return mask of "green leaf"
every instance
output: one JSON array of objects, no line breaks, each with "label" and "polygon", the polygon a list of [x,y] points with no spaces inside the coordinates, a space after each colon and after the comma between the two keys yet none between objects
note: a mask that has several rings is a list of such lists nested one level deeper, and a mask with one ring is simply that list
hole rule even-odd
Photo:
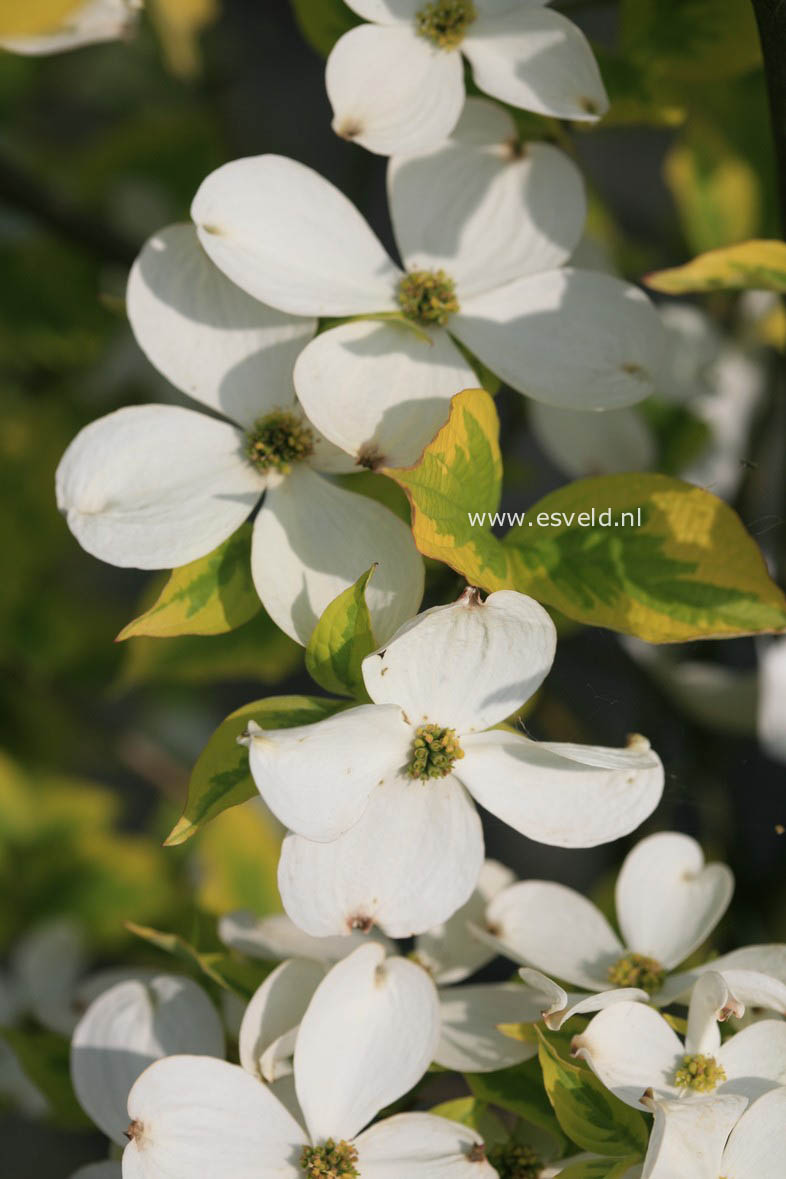
[{"label": "green leaf", "polygon": [[630,1169],[640,1161],[640,1156],[632,1156],[623,1158],[595,1158],[575,1163],[559,1171],[559,1179],[625,1179]]},{"label": "green leaf", "polygon": [[82,1130],[91,1126],[91,1122],[82,1111],[74,1093],[70,1078],[70,1044],[68,1039],[46,1029],[34,1028],[7,1028],[0,1030],[0,1035],[9,1045],[25,1075],[47,1100],[51,1116],[56,1123],[68,1129]]},{"label": "green leaf", "polygon": [[604,1087],[587,1066],[562,1058],[558,1048],[560,1042],[538,1027],[539,1056],[545,1088],[560,1125],[567,1136],[583,1149],[598,1154],[636,1160],[643,1158],[648,1142],[648,1126],[644,1116],[625,1104]]},{"label": "green leaf", "polygon": [[336,41],[347,31],[362,21],[340,0],[290,0],[297,22],[304,37],[313,48],[322,56],[327,57]]},{"label": "green leaf", "polygon": [[305,655],[306,669],[317,684],[329,692],[368,699],[361,671],[362,660],[377,647],[372,631],[371,621],[365,595],[366,588],[377,566],[374,564],[351,586],[336,597],[324,611],[309,641]]},{"label": "green leaf", "polygon": [[506,1141],[508,1137],[507,1130],[499,1119],[487,1109],[487,1104],[472,1096],[468,1096],[444,1102],[427,1111],[432,1115],[441,1117],[469,1127],[481,1136],[487,1145]]},{"label": "green leaf", "polygon": [[786,242],[756,239],[705,252],[682,266],[655,272],[646,276],[644,281],[653,289],[670,294],[699,293],[717,290],[735,290],[756,289],[786,293]]},{"label": "green leaf", "polygon": [[126,921],[128,931],[163,952],[172,956],[189,967],[192,972],[203,976],[224,990],[230,990],[246,999],[250,999],[257,988],[270,972],[274,965],[267,966],[259,962],[242,959],[228,952],[218,951],[202,952],[179,934],[161,931]]},{"label": "green leaf", "polygon": [[231,631],[247,622],[261,610],[261,604],[251,577],[250,555],[252,526],[247,522],[225,542],[206,556],[173,571],[156,602],[140,616],[128,624],[117,636],[118,642],[135,636],[168,637],[183,635],[216,635]]},{"label": "green leaf", "polygon": [[620,11],[622,55],[639,66],[669,79],[716,84],[721,81],[747,72],[761,63],[760,43],[752,5],[745,0],[656,0],[622,0]]},{"label": "green leaf", "polygon": [[634,473],[580,480],[564,487],[531,506],[501,542],[489,529],[488,513],[495,513],[499,501],[501,477],[497,419],[492,400],[483,390],[466,390],[453,398],[450,419],[412,468],[386,471],[406,490],[412,504],[414,537],[421,554],[446,562],[470,583],[488,591],[513,589],[524,592],[577,621],[635,635],[651,642],[671,642],[783,630],[786,626],[786,598],[769,577],[760,552],[732,508],[707,491],[666,475]]},{"label": "green leaf", "polygon": [[465,1079],[473,1095],[478,1099],[514,1114],[542,1128],[554,1137],[562,1150],[566,1144],[562,1131],[547,1098],[537,1056],[510,1068],[494,1072],[465,1074]]},{"label": "green leaf", "polygon": [[244,732],[250,720],[255,720],[263,729],[279,729],[311,724],[332,715],[347,706],[347,702],[307,696],[281,696],[255,701],[231,713],[212,735],[192,770],[185,810],[165,842],[167,846],[180,844],[192,837],[199,827],[227,809],[245,802],[258,794],[249,771],[247,750],[238,744],[237,738]]}]

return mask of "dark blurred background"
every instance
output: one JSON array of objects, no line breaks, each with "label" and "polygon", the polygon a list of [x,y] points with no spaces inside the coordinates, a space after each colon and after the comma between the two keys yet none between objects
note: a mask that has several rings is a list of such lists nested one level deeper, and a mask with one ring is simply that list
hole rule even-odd
[{"label": "dark blurred background", "polygon": [[[299,649],[258,619],[226,638],[112,641],[160,581],[102,564],[81,551],[54,507],[53,473],[65,445],[83,424],[124,404],[178,399],[138,352],[122,312],[126,270],[147,235],[169,222],[187,219],[191,197],[206,173],[231,158],[271,151],[294,157],[324,173],[356,202],[393,252],[384,192],[385,162],[333,136],[320,56],[303,40],[286,0],[224,0],[221,13],[201,38],[201,69],[179,77],[145,18],[134,40],[41,59],[0,56],[0,346],[2,425],[0,436],[0,523],[4,556],[0,592],[0,744],[10,760],[0,765],[0,954],[10,955],[27,928],[60,912],[90,912],[89,896],[110,890],[107,864],[99,871],[64,819],[50,820],[59,781],[91,783],[117,800],[106,826],[139,850],[111,914],[87,919],[92,961],[115,961],[132,952],[121,919],[163,923],[180,919],[186,884],[197,883],[207,909],[242,900],[263,910],[270,902],[270,865],[263,883],[254,880],[254,847],[245,849],[246,876],[241,886],[227,882],[221,843],[162,852],[159,843],[180,812],[190,767],[211,731],[229,711],[268,692],[311,692]],[[716,938],[717,948],[786,938],[784,862],[784,767],[764,757],[753,732],[736,735],[692,722],[613,634],[566,625],[552,674],[526,724],[532,736],[617,745],[632,731],[646,733],[666,764],[667,784],[662,804],[640,833],[675,828],[700,838],[708,857],[727,860],[738,879],[735,901]],[[594,195],[594,219],[620,270],[635,281],[647,268],[679,262],[715,241],[701,210],[717,202],[721,239],[777,233],[767,114],[760,71],[752,68],[728,88],[696,87],[687,122],[665,123],[661,109],[590,132],[567,131]],[[532,843],[487,818],[488,851],[524,876],[548,877],[590,892],[607,906],[615,871],[632,840],[588,851],[563,851]],[[14,1179],[64,1179],[77,1164],[100,1157],[102,1138],[7,1113],[0,1112],[3,1172]],[[521,508],[565,481],[528,432],[524,399],[503,390],[499,397],[506,457],[506,506]],[[774,560],[784,548],[782,506],[773,495],[772,421],[765,403],[736,501],[746,523],[775,519],[761,540]],[[607,53],[615,83],[616,4],[562,4]],[[695,644],[682,654],[755,675],[753,640]],[[448,570],[431,570],[427,605],[457,595],[462,585]],[[717,176],[752,173],[759,188],[747,214],[739,184],[728,198]],[[21,833],[12,802],[28,790],[43,827]],[[673,161],[690,158],[693,190]]]}]

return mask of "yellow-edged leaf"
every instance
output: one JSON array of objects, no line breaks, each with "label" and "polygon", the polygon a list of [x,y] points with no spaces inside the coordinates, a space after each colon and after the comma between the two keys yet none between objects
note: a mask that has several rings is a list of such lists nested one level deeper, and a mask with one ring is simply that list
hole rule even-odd
[{"label": "yellow-edged leaf", "polygon": [[646,276],[644,280],[650,288],[669,294],[700,293],[718,290],[733,290],[756,289],[786,292],[786,243],[776,240],[756,239],[705,252],[684,265],[655,272]]},{"label": "yellow-edged leaf", "polygon": [[135,636],[172,637],[183,635],[214,635],[226,633],[246,623],[260,611],[261,604],[252,581],[250,567],[251,525],[246,523],[216,549],[200,559],[173,570],[159,597],[151,607],[121,630],[117,637],[118,642]]},{"label": "yellow-edged leaf", "polygon": [[468,390],[454,397],[450,418],[414,467],[386,472],[404,487],[412,503],[414,540],[423,554],[443,561],[483,590],[517,589],[551,606],[577,621],[635,635],[655,643],[776,631],[786,629],[786,599],[768,575],[761,553],[734,511],[720,499],[698,487],[664,475],[635,473],[581,480],[560,489],[528,509],[501,542],[489,529],[499,501],[501,467],[497,438],[498,425],[492,399],[483,390]]},{"label": "yellow-edged leaf", "polygon": [[550,1036],[538,1025],[539,1057],[545,1088],[562,1129],[569,1138],[583,1149],[600,1155],[637,1160],[644,1156],[648,1142],[648,1127],[644,1116],[628,1106],[607,1089],[586,1066],[565,1058],[560,1051],[561,1038]]},{"label": "yellow-edged leaf", "polygon": [[446,563],[465,576],[468,582],[486,588],[500,588],[511,579],[514,559],[489,532],[470,524],[468,513],[478,511],[495,512],[501,495],[502,463],[499,445],[499,421],[492,397],[484,389],[468,389],[452,399],[449,419],[413,466],[406,468],[386,469],[385,473],[398,483],[408,495],[412,511],[412,530],[421,554]]},{"label": "yellow-edged leaf", "polygon": [[336,597],[325,610],[312,634],[305,652],[306,669],[317,684],[329,692],[367,699],[361,668],[362,660],[376,648],[365,594],[366,588],[377,566],[374,564],[351,586]]},{"label": "yellow-edged leaf", "polygon": [[[783,630],[786,626],[786,597],[770,578],[758,546],[745,529],[737,514],[722,500],[703,489],[663,474],[631,473],[575,481],[530,507],[525,524],[509,533],[505,542],[516,548],[521,560],[515,586],[580,621],[632,634],[652,642],[673,642]],[[558,512],[561,523],[540,523],[538,519],[552,521]],[[601,513],[612,522],[610,527],[601,522]]]},{"label": "yellow-edged leaf", "polygon": [[193,836],[199,827],[230,807],[238,805],[258,795],[249,770],[247,750],[236,741],[251,720],[255,720],[264,729],[287,728],[314,723],[346,707],[349,702],[308,696],[279,696],[253,702],[231,713],[212,735],[192,770],[184,812],[165,842],[167,846],[181,844]]}]

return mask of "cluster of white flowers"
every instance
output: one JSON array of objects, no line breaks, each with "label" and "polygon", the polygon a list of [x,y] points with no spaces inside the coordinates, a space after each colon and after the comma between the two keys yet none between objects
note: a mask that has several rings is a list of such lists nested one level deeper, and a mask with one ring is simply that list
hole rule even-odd
[{"label": "cluster of white flowers", "polygon": [[[596,1011],[572,1048],[624,1102],[657,1111],[643,1176],[658,1179],[774,1177],[782,1151],[786,1069],[786,948],[752,947],[670,976],[702,943],[730,901],[732,877],[683,835],[650,836],[626,859],[617,887],[620,938],[586,899],[554,883],[513,880],[507,870],[485,860],[477,803],[532,840],[563,847],[588,847],[627,835],[652,813],[663,791],[664,767],[643,736],[623,749],[534,741],[505,723],[535,694],[555,658],[556,628],[541,605],[520,593],[465,591],[457,602],[420,613],[424,568],[408,528],[383,505],[336,485],[335,474],[410,466],[447,419],[451,397],[477,382],[476,361],[552,412],[618,410],[642,401],[657,387],[665,339],[659,317],[643,293],[616,277],[569,265],[585,226],[583,182],[572,161],[549,143],[521,143],[510,113],[487,99],[465,98],[462,53],[482,91],[513,106],[572,119],[598,119],[608,103],[592,53],[576,26],[535,0],[348,0],[366,21],[337,42],[326,67],[336,133],[390,157],[387,189],[400,264],[391,259],[356,208],[326,180],[296,161],[269,154],[227,163],[205,179],[191,204],[191,224],[166,227],[147,242],[130,272],[126,307],[138,344],[163,376],[208,412],[166,404],[126,407],[86,427],[69,446],[57,472],[57,502],[83,548],[114,565],[166,570],[206,556],[254,513],[251,570],[261,602],[281,629],[305,646],[326,607],[375,563],[367,600],[378,649],[361,664],[368,702],[307,726],[269,731],[252,722],[243,738],[258,791],[286,828],[278,880],[287,918],[226,917],[221,933],[234,950],[281,961],[255,993],[238,1026],[238,1065],[225,1060],[225,1028],[207,996],[190,980],[150,972],[118,981],[92,1003],[73,1034],[72,1075],[80,1103],[124,1155],[80,1175],[122,1179],[419,1177],[528,1179],[558,1174],[576,1160],[538,1161],[521,1143],[497,1155],[474,1128],[420,1111],[373,1119],[419,1084],[430,1065],[478,1073],[521,1064],[537,1052],[533,1039],[505,1037],[504,1024],[550,1027]],[[460,985],[499,952],[523,965],[514,983]],[[775,1014],[722,1040],[717,1021],[742,1017],[746,1007]],[[688,1006],[684,1044],[660,1010],[673,1004]],[[387,940],[416,936],[410,961]]]},{"label": "cluster of white flowers", "polygon": [[[571,1043],[609,1090],[631,1106],[656,1113],[644,1166],[627,1170],[625,1178],[776,1179],[786,1121],[786,970],[786,945],[750,946],[672,974],[705,941],[731,901],[733,878],[724,864],[705,864],[699,845],[685,835],[665,833],[643,839],[625,859],[616,887],[617,916],[626,945],[582,895],[548,881],[516,881],[504,866],[487,860],[471,899],[447,921],[420,935],[407,957],[382,934],[313,938],[283,915],[258,919],[247,913],[228,914],[220,923],[221,938],[239,955],[278,963],[235,1020],[231,1005],[225,1009],[231,1036],[237,1038],[239,1064],[226,1063],[223,1021],[200,986],[185,978],[146,971],[101,980],[101,989],[79,1021],[72,1038],[71,1067],[75,1090],[85,1111],[113,1142],[123,1147],[122,1178],[289,1175],[382,1177],[392,1173],[423,1176],[551,1177],[572,1166],[577,1156],[548,1161],[533,1148],[521,1173],[471,1127],[425,1112],[395,1114],[369,1126],[377,1113],[417,1086],[432,1063],[457,1072],[484,1073],[519,1065],[538,1052],[532,1038],[505,1036],[505,1025],[539,1025],[554,1030],[583,1013],[598,1012]],[[465,983],[499,953],[522,963],[521,982]],[[661,1011],[666,1007],[688,1008],[684,1044]],[[121,1179],[121,1163],[110,1161],[77,1174]],[[548,974],[576,983],[585,993],[567,994]],[[719,1021],[731,1032],[721,1041]]]}]

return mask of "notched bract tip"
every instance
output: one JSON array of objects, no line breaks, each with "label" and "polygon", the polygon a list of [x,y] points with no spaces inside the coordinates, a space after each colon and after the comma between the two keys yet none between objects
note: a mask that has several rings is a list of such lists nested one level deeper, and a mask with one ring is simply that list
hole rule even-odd
[{"label": "notched bract tip", "polygon": [[250,720],[247,725],[245,730],[236,738],[237,743],[247,747],[251,744],[252,740],[264,737],[264,730],[259,726],[257,722]]},{"label": "notched bract tip", "polygon": [[355,139],[362,133],[363,127],[359,120],[351,118],[335,119],[332,124],[332,128],[336,135],[346,140],[351,141]]},{"label": "notched bract tip", "polygon": [[474,586],[467,586],[456,602],[471,607],[484,605],[481,595],[480,589]]},{"label": "notched bract tip", "polygon": [[650,741],[643,735],[637,733],[627,734],[626,743],[626,748],[631,751],[638,751],[643,752],[648,751],[651,747]]}]

